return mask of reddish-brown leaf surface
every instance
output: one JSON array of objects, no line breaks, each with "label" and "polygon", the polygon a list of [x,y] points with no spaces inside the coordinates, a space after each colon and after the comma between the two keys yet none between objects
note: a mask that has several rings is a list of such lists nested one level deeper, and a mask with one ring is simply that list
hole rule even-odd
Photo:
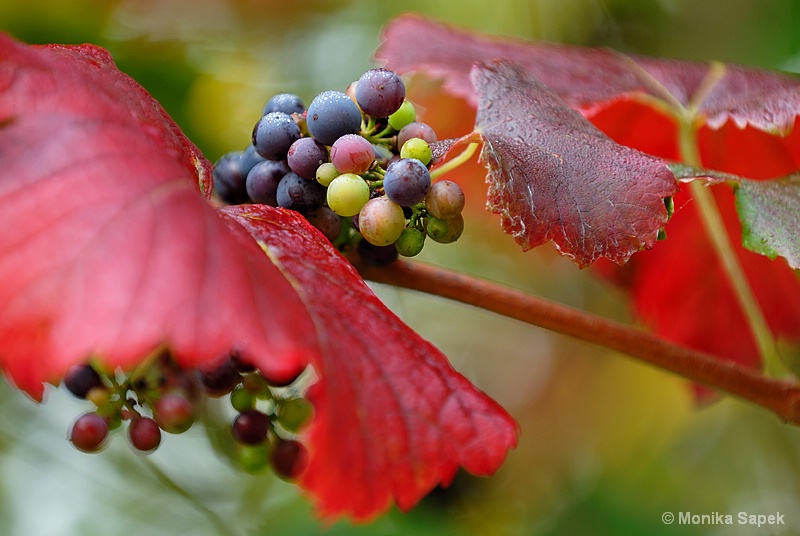
[{"label": "reddish-brown leaf surface", "polygon": [[479,101],[476,127],[485,141],[482,156],[489,169],[489,208],[501,214],[503,229],[514,236],[525,250],[552,240],[561,253],[570,257],[580,266],[586,266],[603,257],[622,264],[635,252],[653,247],[659,230],[668,221],[664,199],[677,192],[677,182],[664,161],[616,143],[567,105],[541,82],[512,63],[494,61],[480,63],[473,67],[472,78]]},{"label": "reddish-brown leaf surface", "polygon": [[317,351],[316,335],[305,307],[288,281],[243,230],[208,204],[197,188],[209,176],[210,166],[156,102],[136,83],[117,70],[107,52],[93,47],[29,47],[0,35],[0,252],[0,367],[17,386],[40,398],[43,382],[59,380],[68,367],[93,357],[110,367],[131,367],[159,345],[167,345],[184,366],[212,362],[234,347],[253,359],[268,374],[286,378],[295,375]]},{"label": "reddish-brown leaf surface", "polygon": [[322,352],[312,363],[320,378],[308,394],[316,409],[315,418],[307,437],[311,460],[299,483],[315,497],[322,515],[350,514],[357,519],[368,519],[384,511],[393,499],[405,511],[438,484],[449,484],[459,466],[477,475],[489,475],[501,465],[508,450],[516,445],[517,427],[505,411],[452,368],[443,354],[412,331],[381,303],[353,268],[333,247],[319,239],[319,234],[298,215],[261,206],[242,206],[222,209],[246,227],[282,271],[295,282],[318,331]]},{"label": "reddish-brown leaf surface", "polygon": [[[679,160],[677,123],[659,107],[652,106],[653,98],[665,98],[663,87],[683,106],[694,100],[707,119],[697,132],[702,166],[754,179],[782,177],[800,169],[800,130],[797,126],[800,94],[797,79],[781,74],[731,66],[715,71],[707,64],[623,56],[612,51],[528,42],[468,32],[412,15],[397,18],[387,26],[377,57],[399,72],[417,71],[408,97],[430,108],[447,107],[447,116],[428,115],[437,132],[448,129],[447,117],[469,117],[475,112],[464,103],[478,104],[478,95],[468,76],[475,63],[493,58],[512,59],[580,112],[616,142],[665,159]],[[666,227],[668,240],[658,243],[652,250],[634,255],[624,268],[600,262],[602,271],[633,290],[633,304],[640,317],[669,339],[751,366],[759,363],[756,346],[689,195],[680,193],[676,198],[677,211]],[[770,260],[741,248],[741,229],[733,208],[731,188],[723,185],[713,187],[735,249],[771,328],[780,337],[800,341],[800,281],[782,259]],[[485,172],[472,169],[458,173],[467,188],[473,189],[485,179]],[[429,89],[440,76],[444,78],[443,88],[455,95],[448,100],[440,96],[433,98]],[[717,79],[697,96],[703,80],[711,73]],[[470,132],[462,126],[460,131],[447,133],[453,138]]]},{"label": "reddish-brown leaf surface", "polygon": [[662,100],[665,90],[681,105],[696,104],[711,128],[717,129],[729,120],[741,128],[748,125],[763,131],[788,133],[792,129],[800,107],[800,82],[796,78],[773,72],[735,66],[723,66],[720,74],[712,64],[624,55],[608,49],[590,49],[581,47],[494,37],[454,28],[416,15],[406,15],[394,19],[385,27],[382,44],[375,57],[386,62],[386,67],[401,72],[420,70],[436,77],[444,76],[447,90],[456,95],[468,98],[476,106],[477,100],[469,76],[472,65],[477,62],[493,59],[505,59],[519,64],[572,106],[590,115],[619,99],[655,97]]}]

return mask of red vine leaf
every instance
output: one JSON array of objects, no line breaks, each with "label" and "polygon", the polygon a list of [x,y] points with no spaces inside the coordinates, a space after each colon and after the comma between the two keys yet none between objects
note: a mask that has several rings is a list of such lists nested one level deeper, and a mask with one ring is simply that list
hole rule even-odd
[{"label": "red vine leaf", "polygon": [[[682,192],[675,197],[676,211],[667,228],[669,238],[652,250],[635,256],[623,267],[601,264],[596,266],[631,290],[633,305],[638,316],[660,335],[671,341],[714,354],[725,360],[756,368],[761,365],[757,346],[721,262],[705,234],[699,231],[703,225],[695,203],[690,202],[688,194]],[[770,327],[777,338],[795,342],[800,340],[800,279],[781,259],[773,261],[764,256],[751,253],[734,240],[734,250]],[[738,236],[741,232],[734,207],[734,199],[726,184],[711,187],[730,236]]]},{"label": "red vine leaf", "polygon": [[668,217],[664,199],[677,191],[676,179],[663,160],[617,144],[567,105],[541,82],[512,63],[494,61],[477,64],[472,75],[479,101],[476,125],[485,141],[482,157],[489,167],[489,207],[501,215],[503,228],[515,237],[524,250],[552,240],[561,252],[583,267],[602,257],[621,264],[637,251],[651,248]]},{"label": "red vine leaf", "polygon": [[359,519],[377,516],[394,500],[406,510],[437,485],[450,483],[459,465],[479,475],[495,472],[516,442],[517,426],[504,410],[452,369],[443,355],[408,328],[379,302],[355,271],[315,229],[294,214],[262,205],[215,210],[197,190],[198,179],[210,166],[146,92],[116,69],[107,53],[94,47],[29,47],[0,36],[0,212],[0,311],[0,367],[17,386],[40,398],[45,381],[57,381],[70,366],[93,357],[109,368],[131,368],[156,348],[165,344],[180,364],[190,367],[213,363],[233,348],[277,382],[292,378],[310,362],[320,378],[308,394],[318,411],[308,431],[309,465],[299,483],[315,497],[322,515],[350,514]]},{"label": "red vine leaf", "polygon": [[107,366],[129,368],[158,346],[167,345],[181,364],[191,366],[215,361],[232,348],[242,351],[269,375],[285,379],[297,373],[317,351],[316,335],[304,306],[291,285],[239,225],[218,214],[197,191],[211,167],[156,102],[131,79],[117,70],[107,52],[95,47],[29,47],[0,34],[0,214],[0,367],[16,385],[40,399],[45,381],[56,382],[70,366],[94,357]]},{"label": "red vine leaf", "polygon": [[492,37],[448,26],[416,15],[405,15],[392,20],[384,30],[382,43],[375,56],[397,72],[423,71],[432,76],[443,76],[446,81],[445,88],[455,95],[469,98],[476,105],[477,97],[468,76],[474,63],[491,59],[504,59],[515,62],[546,85],[570,105],[590,116],[617,100],[653,98],[676,102],[683,106],[694,105],[710,127],[717,129],[730,120],[739,128],[749,126],[771,133],[786,133],[792,130],[800,110],[800,80],[783,74],[745,67],[625,55],[611,50]]},{"label": "red vine leaf", "polygon": [[[781,74],[731,66],[722,69],[699,63],[625,56],[611,51],[506,39],[460,30],[412,15],[397,18],[387,26],[377,57],[399,72],[414,71],[434,77],[444,77],[444,88],[456,96],[431,98],[431,90],[417,91],[432,85],[431,79],[416,75],[408,97],[434,110],[447,108],[449,118],[469,117],[473,111],[465,102],[478,106],[478,96],[469,76],[474,63],[492,58],[511,58],[531,75],[540,80],[616,142],[668,160],[679,160],[677,123],[664,106],[653,106],[654,98],[665,99],[663,88],[682,106],[694,102],[706,114],[706,124],[700,126],[697,136],[703,167],[754,179],[785,177],[800,168],[800,128],[793,128],[798,123],[798,80]],[[679,193],[675,198],[676,211],[666,228],[669,239],[651,250],[632,257],[626,266],[620,267],[601,262],[596,266],[632,290],[632,301],[639,317],[667,339],[751,366],[759,366],[758,350],[739,306],[688,193]],[[800,341],[800,280],[785,262],[750,253],[739,245],[741,233],[728,186],[712,186],[737,254],[770,327],[777,337]],[[775,231],[797,229],[797,211],[790,209],[769,225]],[[754,192],[770,190],[768,198],[792,197],[791,187],[749,183]],[[483,170],[473,170],[468,177],[462,167],[458,174],[465,187],[474,189],[485,180]],[[425,117],[438,132],[449,127],[450,120]],[[786,248],[774,251],[791,259],[792,245],[781,239]],[[771,231],[757,231],[758,241],[768,237]],[[469,126],[448,135],[463,136]],[[761,206],[756,213],[768,214]],[[698,93],[704,79],[707,85]]]},{"label": "red vine leaf", "polygon": [[[459,465],[478,476],[493,473],[502,463],[508,450],[516,445],[517,427],[505,411],[452,368],[443,354],[418,336],[383,305],[359,276],[355,269],[302,218],[287,211],[278,211],[262,206],[246,205],[222,209],[245,226],[289,279],[294,280],[317,328],[322,351],[319,358],[311,361],[320,378],[308,394],[316,409],[314,422],[308,433],[310,464],[298,483],[313,495],[322,515],[350,514],[357,519],[369,519],[384,511],[393,498],[401,509],[408,510],[437,485],[450,483]],[[299,247],[304,256],[295,254]]]}]

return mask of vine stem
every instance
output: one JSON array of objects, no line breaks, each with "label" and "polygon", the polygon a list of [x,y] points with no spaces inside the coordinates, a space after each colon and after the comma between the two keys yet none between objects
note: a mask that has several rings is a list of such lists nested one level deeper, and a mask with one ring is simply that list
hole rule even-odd
[{"label": "vine stem", "polygon": [[[766,373],[776,376],[787,376],[788,372],[779,355],[774,337],[731,243],[730,238],[713,195],[708,187],[702,181],[694,180],[689,185],[692,196],[697,204],[705,230],[720,261],[746,319],[751,333],[754,339]],[[702,161],[698,150],[694,120],[694,114],[689,108],[680,120],[679,143],[683,162],[693,167],[702,168]]]},{"label": "vine stem", "polygon": [[639,360],[769,409],[785,421],[796,425],[800,424],[800,386],[793,383],[765,376],[756,371],[731,362],[725,362],[712,355],[671,343],[651,333],[486,280],[432,265],[398,260],[385,267],[369,267],[354,256],[350,259],[363,278],[376,282],[436,295],[473,306],[626,354]]}]

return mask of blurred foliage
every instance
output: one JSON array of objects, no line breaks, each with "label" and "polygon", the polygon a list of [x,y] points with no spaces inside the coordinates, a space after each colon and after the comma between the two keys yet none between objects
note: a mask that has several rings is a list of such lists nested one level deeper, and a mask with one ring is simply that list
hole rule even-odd
[{"label": "blurred foliage", "polygon": [[[787,513],[785,531],[760,528],[759,535],[800,532],[800,515],[793,514],[800,497],[800,431],[784,426],[766,412],[729,399],[696,409],[686,382],[625,358],[509,320],[444,301],[381,287],[380,296],[417,330],[444,350],[455,366],[510,410],[522,426],[521,444],[495,478],[481,480],[461,474],[450,489],[436,491],[408,515],[394,510],[371,525],[321,524],[295,488],[268,475],[253,477],[234,470],[212,450],[202,430],[166,439],[151,461],[194,497],[195,503],[166,488],[118,436],[107,451],[94,457],[78,453],[63,439],[68,425],[86,406],[54,389],[41,409],[0,381],[0,513],[5,535],[216,534],[200,503],[224,520],[234,534],[421,534],[530,535],[749,534],[748,527],[666,526],[660,520],[663,511]],[[278,91],[295,92],[309,102],[318,91],[344,87],[367,69],[383,23],[402,11],[414,11],[486,32],[692,59],[716,59],[791,70],[800,69],[800,8],[795,0],[708,0],[583,0],[486,2],[482,0],[403,1],[324,0],[110,0],[8,0],[0,4],[0,28],[29,43],[96,43],[109,49],[122,70],[147,87],[212,161],[227,151],[244,147],[265,100]],[[500,281],[561,302],[625,320],[625,299],[545,248],[524,254],[499,229],[496,218],[483,212],[483,198],[473,196],[466,233],[456,246],[426,248],[422,259]]]}]

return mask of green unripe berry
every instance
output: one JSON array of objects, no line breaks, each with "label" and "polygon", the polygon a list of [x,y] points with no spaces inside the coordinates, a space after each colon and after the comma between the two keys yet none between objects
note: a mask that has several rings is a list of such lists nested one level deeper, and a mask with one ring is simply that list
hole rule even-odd
[{"label": "green unripe berry", "polygon": [[249,374],[242,377],[242,387],[255,398],[258,399],[271,399],[272,397],[269,385],[265,378],[259,374]]},{"label": "green unripe berry", "polygon": [[359,176],[351,173],[345,173],[335,178],[329,185],[327,191],[327,200],[329,208],[337,214],[346,217],[357,215],[362,208],[369,199],[370,193],[369,187],[365,180]]},{"label": "green unripe berry", "polygon": [[415,109],[412,103],[405,99],[403,103],[397,111],[388,116],[388,124],[394,129],[398,131],[406,125],[415,121],[416,117]]},{"label": "green unripe berry", "polygon": [[420,138],[411,138],[404,143],[400,151],[400,158],[414,158],[421,161],[426,166],[430,163],[432,156],[429,144],[424,140]]},{"label": "green unripe berry", "polygon": [[426,232],[428,236],[435,241],[441,243],[451,243],[457,241],[463,232],[464,226],[464,222],[463,218],[460,214],[452,218],[445,220],[433,217],[428,218],[426,228]]},{"label": "green unripe berry", "polygon": [[406,224],[405,216],[401,207],[386,197],[379,197],[370,200],[364,205],[359,214],[359,230],[366,241],[377,246],[386,246],[395,242],[401,234]]},{"label": "green unripe berry", "polygon": [[259,473],[267,468],[270,464],[270,448],[268,443],[254,445],[245,445],[237,444],[236,455],[236,459],[241,468],[248,473],[253,474]]},{"label": "green unripe berry", "polygon": [[255,397],[245,387],[237,387],[232,392],[230,396],[231,405],[239,412],[241,412],[247,409],[252,409],[254,406]]},{"label": "green unripe berry", "polygon": [[322,186],[328,187],[333,180],[341,174],[339,172],[331,162],[327,162],[322,164],[317,168],[316,175],[316,179]]},{"label": "green unripe berry", "polygon": [[407,257],[411,257],[415,256],[421,252],[423,248],[426,235],[421,231],[413,227],[408,227],[402,231],[400,236],[395,243],[398,254]]},{"label": "green unripe berry", "polygon": [[425,228],[427,236],[429,236],[438,242],[437,238],[443,237],[447,234],[448,230],[448,226],[446,221],[438,218],[433,217],[429,217],[426,222]]},{"label": "green unripe berry", "polygon": [[292,398],[281,402],[277,409],[277,419],[282,428],[293,433],[297,432],[309,423],[311,417],[313,412],[313,406],[309,401],[303,398]]}]

